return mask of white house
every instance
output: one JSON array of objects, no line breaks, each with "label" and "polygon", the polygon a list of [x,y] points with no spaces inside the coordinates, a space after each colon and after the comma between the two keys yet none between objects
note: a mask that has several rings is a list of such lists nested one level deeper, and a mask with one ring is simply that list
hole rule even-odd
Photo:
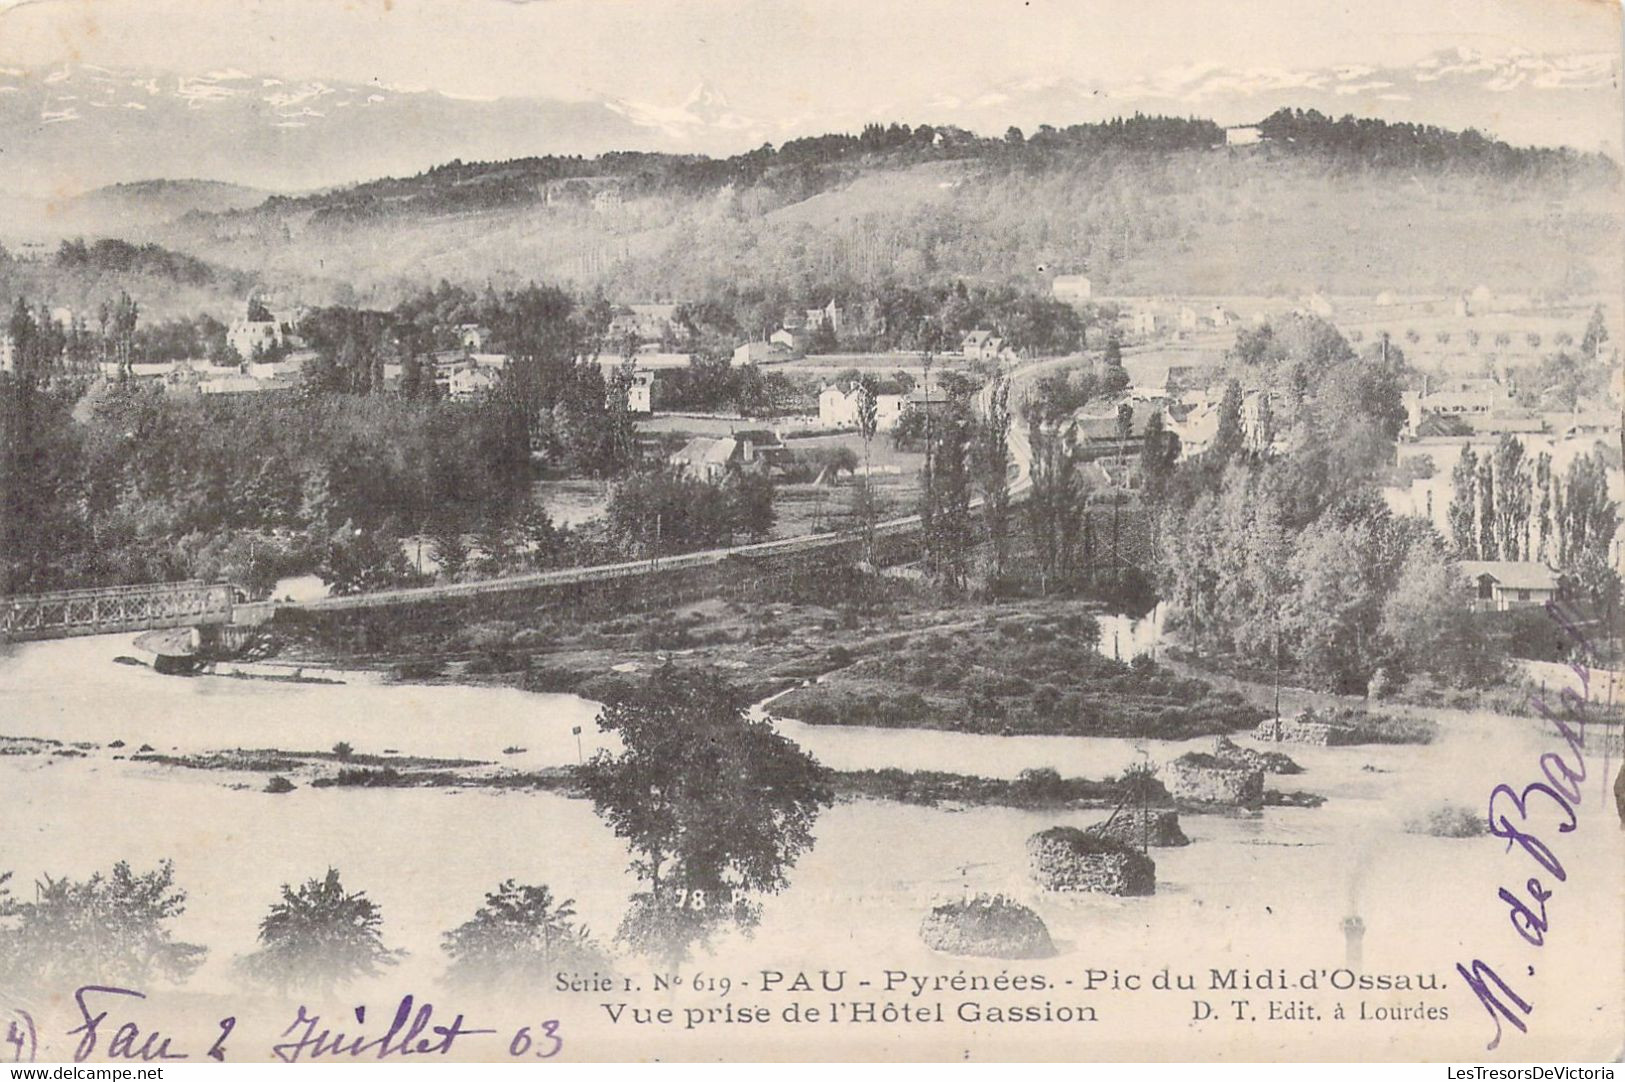
[{"label": "white house", "polygon": [[[832,428],[856,428],[859,424],[859,407],[862,397],[861,385],[854,381],[845,387],[835,384],[826,385],[819,394],[819,419],[822,426]],[[918,392],[911,394],[877,394],[874,398],[877,431],[889,431],[895,427],[912,404],[924,397]]]},{"label": "white house", "polygon": [[805,327],[809,332],[823,326],[828,326],[832,332],[840,334],[844,320],[844,312],[832,298],[827,306],[820,308],[810,308],[805,310]]},{"label": "white house", "polygon": [[627,386],[627,410],[633,413],[652,414],[652,397],[654,381],[654,373],[643,369],[633,371],[631,383]]},{"label": "white house", "polygon": [[1528,561],[1462,561],[1455,565],[1467,582],[1475,607],[1497,611],[1506,611],[1513,608],[1541,605],[1556,598],[1559,586],[1556,575],[1545,565]]},{"label": "white house", "polygon": [[286,338],[282,324],[274,320],[264,321],[252,321],[244,319],[233,322],[227,330],[227,343],[245,360],[251,360],[259,352],[267,351],[283,344]]},{"label": "white house", "polygon": [[1001,339],[997,338],[992,330],[978,329],[967,333],[961,342],[960,351],[967,359],[978,360],[995,360],[1003,344]]},{"label": "white house", "polygon": [[1246,146],[1261,143],[1263,136],[1260,128],[1255,125],[1247,125],[1225,128],[1225,141],[1227,146]]},{"label": "white house", "polygon": [[741,344],[735,350],[732,356],[732,364],[736,367],[750,366],[771,361],[778,358],[778,353],[772,345],[765,341],[753,341]]},{"label": "white house", "polygon": [[821,426],[831,428],[849,428],[856,427],[858,423],[858,396],[837,384],[828,384],[821,389],[819,397],[819,421]]},{"label": "white house", "polygon": [[808,336],[805,330],[798,327],[782,327],[769,336],[769,344],[781,347],[787,353],[802,354],[808,344]]},{"label": "white house", "polygon": [[1179,328],[1183,331],[1191,331],[1196,329],[1198,325],[1198,317],[1196,311],[1188,306],[1181,306],[1178,315]]},{"label": "white house", "polygon": [[1138,336],[1144,338],[1153,338],[1159,333],[1161,320],[1157,312],[1147,309],[1140,309],[1134,313],[1134,333]]}]

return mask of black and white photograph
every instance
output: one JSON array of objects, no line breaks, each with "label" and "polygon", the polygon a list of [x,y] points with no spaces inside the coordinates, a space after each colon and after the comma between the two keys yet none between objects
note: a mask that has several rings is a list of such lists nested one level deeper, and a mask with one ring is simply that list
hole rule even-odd
[{"label": "black and white photograph", "polygon": [[0,1065],[913,1061],[1595,1063],[1625,1053],[1625,611],[1625,383],[1625,105],[1619,4],[1577,0],[293,0],[0,0]]}]

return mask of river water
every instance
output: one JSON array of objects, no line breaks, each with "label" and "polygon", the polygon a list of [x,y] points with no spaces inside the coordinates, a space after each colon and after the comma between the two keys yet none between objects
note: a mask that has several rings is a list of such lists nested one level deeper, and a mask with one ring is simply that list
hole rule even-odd
[{"label": "river water", "polygon": [[[124,858],[141,868],[170,857],[190,899],[177,933],[211,949],[192,986],[207,991],[233,987],[232,959],[252,949],[257,923],[283,883],[321,875],[330,865],[383,906],[387,939],[412,949],[400,972],[431,986],[440,970],[438,935],[469,918],[486,891],[507,877],[550,884],[599,933],[612,933],[635,886],[623,847],[585,801],[551,794],[441,789],[310,789],[268,796],[262,775],[168,768],[121,759],[146,743],[161,752],[237,748],[326,749],[342,739],[361,752],[465,758],[525,767],[570,763],[600,747],[595,704],[570,696],[448,686],[283,684],[219,677],[179,679],[112,662],[130,649],[128,635],[3,647],[0,656],[0,734],[97,743],[82,754],[0,755],[0,866],[23,884],[43,874],[82,877]],[[1042,894],[1024,878],[1022,843],[1031,832],[1058,824],[1085,826],[1103,813],[913,807],[869,800],[840,804],[824,813],[785,893],[767,899],[755,939],[727,938],[702,963],[716,971],[799,966],[997,972],[1008,965],[936,956],[918,942],[917,925],[933,900],[987,889],[1018,897],[1041,913],[1062,953],[1051,967],[1189,968],[1235,965],[1342,966],[1348,955],[1342,919],[1361,917],[1366,968],[1447,973],[1464,957],[1523,957],[1496,892],[1539,871],[1493,838],[1451,840],[1405,834],[1405,818],[1446,799],[1481,808],[1495,782],[1535,780],[1538,755],[1562,746],[1541,724],[1488,717],[1452,726],[1432,747],[1285,748],[1307,771],[1270,784],[1327,796],[1320,809],[1270,808],[1259,814],[1183,816],[1190,847],[1156,850],[1158,893],[1141,899]],[[1009,777],[1028,767],[1053,766],[1064,775],[1103,777],[1142,757],[1160,763],[1207,743],[994,736],[804,725],[781,719],[779,728],[832,768],[893,767]],[[1587,786],[1580,829],[1554,838],[1572,869],[1551,905],[1553,930],[1527,994],[1574,997],[1546,972],[1583,976],[1588,1003],[1620,1003],[1621,932],[1616,914],[1623,844],[1600,783]],[[1459,989],[1447,997],[1460,1015],[1481,1013]],[[1114,1029],[1095,1050],[1104,1055],[1133,1035]],[[1482,1027],[1467,1027],[1465,1055]]]}]

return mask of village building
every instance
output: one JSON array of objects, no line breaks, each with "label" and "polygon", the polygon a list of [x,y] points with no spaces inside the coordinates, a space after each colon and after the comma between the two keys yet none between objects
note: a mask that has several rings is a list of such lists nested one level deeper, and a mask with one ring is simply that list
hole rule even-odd
[{"label": "village building", "polygon": [[732,356],[732,365],[736,367],[773,363],[795,359],[796,354],[777,344],[766,341],[753,341],[738,345]]},{"label": "village building", "polygon": [[1454,565],[1466,580],[1475,608],[1492,611],[1506,611],[1513,608],[1542,605],[1557,598],[1560,586],[1557,575],[1545,565],[1529,561],[1475,561],[1461,560]]},{"label": "village building", "polygon": [[285,343],[287,335],[283,324],[275,320],[255,321],[244,319],[233,322],[227,329],[227,343],[243,360],[253,360],[256,356],[280,347]]},{"label": "village building", "polygon": [[626,386],[626,408],[628,412],[642,414],[653,414],[653,407],[655,372],[643,369],[635,369],[632,374],[630,383]]},{"label": "village building", "polygon": [[494,389],[500,381],[500,371],[484,368],[470,362],[453,368],[446,374],[445,386],[448,397],[454,400],[465,400],[477,397]]},{"label": "village building", "polygon": [[[951,411],[952,401],[943,389],[937,388],[929,393],[922,388],[903,393],[887,393],[874,395],[876,426],[878,432],[892,431],[909,412],[928,411],[935,416]],[[824,385],[819,396],[819,419],[821,427],[843,429],[858,428],[862,395],[861,384],[853,380],[846,385],[834,384]]]},{"label": "village building", "polygon": [[775,331],[769,338],[769,344],[778,347],[782,350],[791,354],[803,355],[809,343],[809,335],[801,326],[795,327],[782,327]]},{"label": "village building", "polygon": [[1157,336],[1161,328],[1161,316],[1153,310],[1141,308],[1135,312],[1133,318],[1133,329],[1135,334],[1142,338],[1152,338]]},{"label": "village building", "polygon": [[717,482],[731,472],[767,472],[784,452],[783,443],[775,433],[762,430],[753,430],[724,437],[695,437],[668,458],[668,464],[675,472],[709,481]]},{"label": "village building", "polygon": [[477,323],[464,323],[457,327],[460,343],[464,349],[476,353],[484,351],[490,335],[489,329]]},{"label": "village building", "polygon": [[441,351],[430,356],[434,380],[448,398],[455,400],[465,400],[475,398],[496,388],[509,360],[506,354],[474,353],[463,351]]},{"label": "village building", "polygon": [[1233,147],[1255,145],[1263,141],[1263,134],[1261,128],[1256,125],[1229,126],[1225,130],[1225,145]]},{"label": "village building", "polygon": [[809,332],[827,326],[832,333],[839,334],[843,327],[845,316],[843,309],[832,299],[827,306],[820,308],[810,308],[805,310],[804,319],[804,327]]},{"label": "village building", "polygon": [[1074,446],[1088,458],[1119,454],[1138,455],[1143,444],[1147,424],[1155,411],[1148,409],[1135,409],[1132,414],[1127,439],[1122,438],[1116,413],[1107,414],[1076,412],[1071,430]]},{"label": "village building", "polygon": [[983,329],[976,329],[966,334],[960,343],[960,351],[967,360],[996,360],[1003,345],[1003,340],[995,335],[994,331]]}]

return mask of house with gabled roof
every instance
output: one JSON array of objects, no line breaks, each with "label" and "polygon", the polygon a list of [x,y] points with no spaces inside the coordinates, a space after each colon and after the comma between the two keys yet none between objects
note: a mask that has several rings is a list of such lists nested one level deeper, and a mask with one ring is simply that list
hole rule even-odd
[{"label": "house with gabled roof", "polygon": [[1466,581],[1475,608],[1496,611],[1506,611],[1513,608],[1540,605],[1557,598],[1560,588],[1559,578],[1548,566],[1532,561],[1478,561],[1460,560],[1454,565]]}]

